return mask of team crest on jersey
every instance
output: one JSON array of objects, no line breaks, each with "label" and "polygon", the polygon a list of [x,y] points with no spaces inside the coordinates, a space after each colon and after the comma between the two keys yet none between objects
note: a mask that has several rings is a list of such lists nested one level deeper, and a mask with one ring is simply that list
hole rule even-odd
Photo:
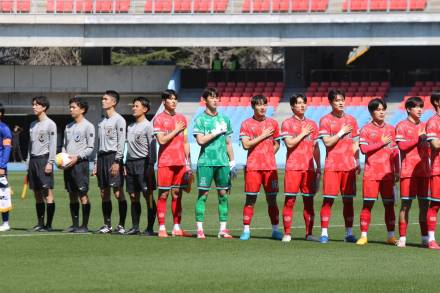
[{"label": "team crest on jersey", "polygon": [[44,142],[46,137],[47,136],[43,133],[39,133],[38,138],[38,139],[40,142]]},{"label": "team crest on jersey", "polygon": [[81,138],[80,134],[76,134],[74,137],[74,141],[77,142],[79,142]]},{"label": "team crest on jersey", "polygon": [[113,131],[113,128],[111,127],[106,127],[105,130],[105,135],[107,136],[111,136]]},{"label": "team crest on jersey", "polygon": [[371,138],[374,138],[378,135],[374,132],[373,132],[370,134]]}]

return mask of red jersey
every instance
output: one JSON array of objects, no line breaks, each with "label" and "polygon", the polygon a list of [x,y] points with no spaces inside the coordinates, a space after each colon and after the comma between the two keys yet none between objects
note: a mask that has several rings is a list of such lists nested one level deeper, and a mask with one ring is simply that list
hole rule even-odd
[{"label": "red jersey", "polygon": [[354,117],[345,113],[341,118],[337,117],[331,113],[330,113],[322,117],[320,121],[319,134],[321,138],[328,136],[334,136],[339,132],[344,125],[352,125],[352,132],[340,138],[338,142],[331,147],[326,147],[326,151],[325,170],[330,171],[349,171],[355,169],[356,166],[353,147],[353,142],[355,138],[359,136],[359,131],[357,123]]},{"label": "red jersey", "polygon": [[[367,124],[361,129],[360,134],[359,142],[361,149],[365,155],[364,179],[371,180],[393,180],[395,169],[395,162],[397,154],[397,147],[395,139],[395,131],[394,127],[386,123],[382,126],[379,126],[371,122]],[[392,136],[392,142],[386,146],[382,141],[382,136]],[[364,146],[367,146],[371,149],[368,151],[364,151]]]},{"label": "red jersey", "polygon": [[305,137],[293,148],[288,148],[287,152],[286,161],[286,170],[298,170],[302,171],[309,170],[314,170],[314,160],[313,156],[314,148],[315,143],[318,138],[318,127],[316,123],[312,120],[305,118],[301,120],[295,117],[287,119],[283,121],[281,128],[281,135],[283,138],[290,137],[294,138],[301,134],[302,128],[308,125],[312,126],[312,131],[309,135]]},{"label": "red jersey", "polygon": [[[427,138],[429,142],[429,140],[440,139],[440,117],[437,113],[427,121],[426,128]],[[431,176],[440,175],[440,151],[437,149],[431,148]]]},{"label": "red jersey", "polygon": [[419,138],[419,130],[425,128],[426,124],[423,122],[416,124],[406,119],[396,125],[396,139],[401,155],[401,178],[418,177],[430,177],[429,154],[429,149],[430,149],[428,141],[424,138]]},{"label": "red jersey", "polygon": [[[158,162],[158,167],[171,166],[182,166],[186,165],[186,161],[184,147],[184,138],[186,130],[181,132],[171,139],[168,143],[164,145],[160,145],[159,149]],[[154,119],[153,124],[154,130],[154,134],[162,133],[166,135],[174,130],[178,121],[184,122],[186,128],[187,126],[187,120],[183,115],[179,114],[171,115],[164,111],[158,115]]]},{"label": "red jersey", "polygon": [[252,148],[248,150],[248,153],[246,167],[247,170],[276,170],[275,150],[274,141],[281,139],[281,138],[277,121],[271,118],[267,118],[262,121],[255,120],[254,118],[249,118],[242,122],[240,133],[240,139],[246,137],[252,140],[262,134],[263,129],[271,128],[275,129],[273,135],[265,139]]}]

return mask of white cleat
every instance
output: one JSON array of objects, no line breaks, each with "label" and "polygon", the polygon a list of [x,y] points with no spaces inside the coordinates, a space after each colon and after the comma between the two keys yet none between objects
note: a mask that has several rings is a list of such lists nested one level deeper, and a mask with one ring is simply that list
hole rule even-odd
[{"label": "white cleat", "polygon": [[291,241],[291,235],[287,234],[285,234],[282,238],[281,242],[282,240],[282,242],[286,242],[286,243]]},{"label": "white cleat", "polygon": [[8,223],[3,223],[0,227],[0,232],[5,232],[10,230],[11,229]]},{"label": "white cleat", "polygon": [[406,247],[406,241],[401,239],[400,239],[396,242],[396,246],[402,248]]}]

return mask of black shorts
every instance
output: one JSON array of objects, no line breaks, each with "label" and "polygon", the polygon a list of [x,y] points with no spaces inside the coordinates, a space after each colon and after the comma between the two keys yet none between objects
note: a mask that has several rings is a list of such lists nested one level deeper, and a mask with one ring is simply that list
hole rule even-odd
[{"label": "black shorts", "polygon": [[53,189],[54,185],[54,179],[53,172],[49,174],[45,174],[45,168],[48,161],[49,155],[35,156],[31,156],[29,161],[28,172],[28,176],[29,188],[33,190],[49,189]]},{"label": "black shorts", "polygon": [[65,189],[70,193],[79,193],[84,194],[88,192],[89,188],[89,163],[86,159],[81,161],[78,161],[75,165],[68,169],[64,170],[64,177]]},{"label": "black shorts", "polygon": [[[144,192],[148,190],[156,190],[156,182],[154,172],[152,177],[149,176],[150,171],[149,160],[148,158],[144,159],[132,160],[128,160],[125,167],[127,171],[126,180],[126,192],[131,193]],[[153,166],[150,167],[154,168]]]},{"label": "black shorts", "polygon": [[115,176],[111,176],[111,168],[114,162],[115,162],[115,158],[116,152],[98,154],[97,165],[97,173],[98,185],[100,189],[111,187],[122,187],[124,182],[123,167],[122,163],[120,163],[119,173]]}]

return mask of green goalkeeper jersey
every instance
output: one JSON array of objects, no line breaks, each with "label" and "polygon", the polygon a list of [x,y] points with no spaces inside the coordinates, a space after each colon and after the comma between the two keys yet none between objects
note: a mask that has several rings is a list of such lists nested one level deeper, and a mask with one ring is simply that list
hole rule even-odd
[{"label": "green goalkeeper jersey", "polygon": [[233,132],[229,118],[220,113],[214,116],[208,115],[205,111],[196,117],[194,124],[194,128],[193,133],[195,137],[198,134],[206,135],[212,133],[216,129],[221,128],[226,129],[225,133],[221,134],[201,147],[201,148],[198,160],[198,166],[229,166],[229,158],[227,152],[227,136],[230,136]]}]

